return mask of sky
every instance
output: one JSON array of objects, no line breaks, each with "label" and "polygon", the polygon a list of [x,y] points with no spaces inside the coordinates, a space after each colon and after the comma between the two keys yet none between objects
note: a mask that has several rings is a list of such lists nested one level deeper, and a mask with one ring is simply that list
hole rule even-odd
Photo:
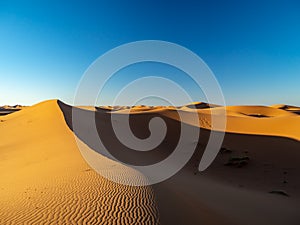
[{"label": "sky", "polygon": [[[171,42],[186,47],[202,58],[213,72],[221,87],[227,105],[262,105],[281,104],[300,105],[300,1],[153,1],[125,1],[29,1],[1,0],[0,5],[0,105],[13,104],[31,105],[47,99],[59,99],[69,104],[73,104],[77,88],[87,68],[99,57],[113,48],[130,42],[144,40],[161,40]],[[158,63],[140,63],[144,65],[134,65],[117,72],[100,93],[97,104],[108,105],[113,104],[113,96],[129,82],[146,75],[164,77],[176,82],[189,92],[193,101],[205,101],[205,95],[183,72],[169,66]],[[127,97],[138,99],[144,90],[137,88],[133,96]],[[149,104],[165,104],[161,101],[147,100]],[[178,96],[177,105],[184,104]],[[157,84],[149,83],[149,87]],[[129,103],[125,99],[123,105]],[[138,103],[147,103],[146,100]]]}]

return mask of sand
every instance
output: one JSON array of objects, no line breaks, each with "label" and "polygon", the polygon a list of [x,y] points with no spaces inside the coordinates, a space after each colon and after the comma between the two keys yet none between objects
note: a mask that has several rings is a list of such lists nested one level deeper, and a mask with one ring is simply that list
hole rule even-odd
[{"label": "sand", "polygon": [[[0,117],[0,161],[0,224],[18,223],[53,224],[185,224],[299,224],[300,218],[298,211],[300,204],[300,183],[299,179],[300,167],[300,134],[299,130],[300,120],[297,107],[269,106],[234,106],[224,107],[197,102],[178,108],[182,111],[184,125],[198,130],[200,125],[193,124],[189,117],[191,113],[198,113],[201,130],[200,137],[195,154],[181,171],[166,181],[150,186],[134,187],[115,183],[98,174],[85,162],[76,144],[72,124],[72,107],[56,100],[50,100],[8,115]],[[173,151],[180,133],[180,123],[175,107],[159,107],[139,106],[131,107],[78,107],[86,117],[95,112],[98,128],[102,130],[101,136],[113,155],[124,162],[143,165],[147,165],[164,159]],[[167,123],[168,131],[165,140],[150,152],[138,152],[126,148],[116,139],[110,124],[111,112],[116,120],[122,120],[129,112],[131,129],[137,137],[144,138],[149,135],[148,124],[151,118],[159,116]],[[211,126],[210,113],[217,115],[225,110],[227,114],[227,125],[225,139],[221,150],[213,164],[206,171],[199,173],[197,168],[207,142]],[[81,144],[97,158],[97,163],[107,163],[108,158],[98,153],[102,149],[97,149],[88,137],[77,134]],[[109,169],[109,173],[118,174],[122,180],[127,176],[140,176],[139,172],[116,163],[116,167]],[[229,163],[233,157],[247,157],[246,163],[241,166]],[[286,193],[289,197],[279,194]]]},{"label": "sand", "polygon": [[0,224],[14,223],[19,224],[27,223],[40,224],[80,224],[84,223],[95,224],[157,224],[157,211],[151,187],[132,187],[116,184],[100,176],[89,167],[80,154],[71,131],[67,127],[62,113],[56,100],[51,100],[3,117],[0,126],[0,134],[1,138],[0,149],[1,162],[0,167]]},{"label": "sand", "polygon": [[[274,136],[291,138],[300,141],[300,134],[299,130],[300,124],[300,118],[294,107],[293,110],[289,109],[281,109],[270,106],[234,106],[220,107],[208,108],[196,109],[188,108],[184,106],[180,109],[185,112],[195,112],[199,114],[200,118],[200,123],[202,128],[210,129],[211,121],[211,114],[214,113],[215,115],[222,114],[225,110],[227,122],[226,127],[226,132],[232,133],[247,134],[257,135]],[[187,114],[185,122],[189,123],[188,114]],[[169,116],[175,119],[174,116],[167,113],[166,116]]]},{"label": "sand", "polygon": [[14,112],[18,111],[22,109],[24,109],[28,106],[16,105],[12,106],[6,105],[2,106],[0,106],[0,116],[6,115],[11,113]]}]

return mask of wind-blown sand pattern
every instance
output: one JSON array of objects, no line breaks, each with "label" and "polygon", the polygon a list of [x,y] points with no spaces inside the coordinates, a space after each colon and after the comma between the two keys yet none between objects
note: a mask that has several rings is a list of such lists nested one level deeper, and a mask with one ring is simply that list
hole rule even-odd
[{"label": "wind-blown sand pattern", "polygon": [[[173,150],[180,133],[180,122],[176,109],[183,112],[183,124],[199,129],[189,118],[190,113],[198,113],[201,129],[200,138],[193,156],[180,172],[162,183],[144,187],[135,187],[118,184],[108,180],[91,169],[81,155],[76,144],[72,126],[72,107],[56,100],[50,100],[8,115],[0,117],[0,159],[0,224],[24,223],[33,224],[165,224],[262,224],[285,224],[298,225],[300,220],[298,210],[300,206],[300,183],[299,179],[300,169],[300,117],[296,107],[286,106],[236,106],[224,107],[197,102],[181,107],[151,107],[147,106],[127,107],[79,107],[83,114],[95,113],[97,124],[103,131],[100,135],[113,155],[125,162],[146,165],[165,159]],[[156,148],[148,152],[137,152],[126,148],[116,139],[110,124],[111,112],[117,120],[129,113],[132,131],[139,139],[149,136],[148,123],[151,118],[159,116],[167,123],[168,131],[165,140]],[[210,134],[211,122],[211,113],[220,114],[225,108],[227,115],[227,125],[225,139],[221,150],[213,164],[204,173],[198,173],[197,168]],[[120,180],[130,177],[144,178],[141,174],[116,162],[116,166],[104,172],[108,174],[118,175]],[[94,155],[97,163],[107,163],[110,159],[96,152],[100,152],[87,137],[78,134],[79,143]],[[245,158],[243,164],[232,164],[232,158]],[[288,197],[275,193],[286,193]]]},{"label": "wind-blown sand pattern", "polygon": [[0,134],[1,138],[0,151],[1,162],[0,167],[0,224],[8,224],[12,223],[21,224],[25,223],[32,224],[128,224],[156,224],[158,220],[154,196],[151,187],[132,187],[114,183],[100,176],[89,167],[81,156],[71,132],[66,125],[62,113],[55,100],[42,103],[16,113],[3,117],[4,122],[0,123]]}]

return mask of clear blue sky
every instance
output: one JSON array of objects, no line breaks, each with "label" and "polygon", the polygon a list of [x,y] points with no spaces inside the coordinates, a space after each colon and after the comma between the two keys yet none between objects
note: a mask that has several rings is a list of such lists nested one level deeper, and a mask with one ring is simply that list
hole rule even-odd
[{"label": "clear blue sky", "polygon": [[[169,41],[185,46],[200,56],[213,71],[221,86],[228,105],[239,104],[269,104],[282,103],[300,105],[300,1],[152,1],[29,1],[1,0],[0,6],[0,104],[32,104],[47,99],[58,98],[68,103],[72,103],[77,84],[87,67],[102,54],[111,49],[125,43],[139,40],[154,39]],[[161,72],[160,67],[146,66],[147,71],[137,71],[136,68],[124,75],[130,77],[134,71],[134,76],[145,73],[154,75]],[[101,104],[109,104],[110,91],[118,88],[122,82],[116,79],[103,95]],[[189,80],[179,79],[174,75],[174,81],[178,81],[187,86],[192,85]],[[201,93],[194,92],[194,100],[203,101]],[[166,74],[172,72],[172,68]]]}]

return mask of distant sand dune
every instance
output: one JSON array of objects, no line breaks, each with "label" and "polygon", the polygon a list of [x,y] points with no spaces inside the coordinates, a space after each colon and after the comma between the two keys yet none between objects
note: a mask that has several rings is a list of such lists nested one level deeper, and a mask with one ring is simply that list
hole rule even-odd
[{"label": "distant sand dune", "polygon": [[278,109],[272,107],[262,106],[227,106],[226,109],[227,110],[230,112],[235,112],[239,113],[243,115],[257,117],[277,117],[288,116],[292,116],[293,114],[288,112],[284,110]]},{"label": "distant sand dune", "polygon": [[220,117],[220,119],[225,111],[227,123],[226,128],[226,132],[244,134],[263,135],[270,136],[287,137],[300,141],[300,116],[296,113],[270,107],[262,106],[229,106],[227,107],[221,107],[198,109],[196,110],[184,107],[179,109],[183,118],[179,118],[176,112],[168,111],[170,110],[159,112],[167,117],[177,120],[182,120],[186,123],[193,125],[194,121],[190,121],[190,113],[198,113],[200,128],[211,129],[211,114],[216,115],[216,118]]},{"label": "distant sand dune", "polygon": [[193,102],[189,104],[183,106],[182,109],[187,109],[185,108],[194,109],[200,109],[211,108],[218,107],[218,105],[206,103],[204,102]]},{"label": "distant sand dune", "polygon": [[281,104],[277,104],[279,105],[272,105],[271,107],[285,110],[289,112],[292,112],[300,115],[300,107],[287,105]]}]

